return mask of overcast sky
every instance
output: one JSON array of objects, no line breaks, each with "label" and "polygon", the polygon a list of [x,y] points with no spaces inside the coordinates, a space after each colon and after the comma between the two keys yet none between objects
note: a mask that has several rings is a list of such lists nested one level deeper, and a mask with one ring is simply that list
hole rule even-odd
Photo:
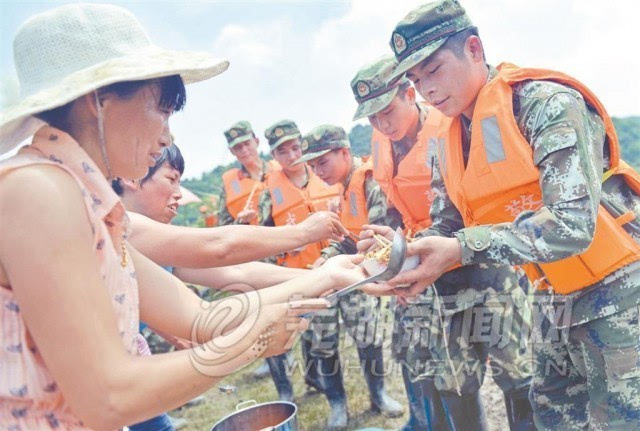
[{"label": "overcast sky", "polygon": [[[228,71],[208,81],[188,86],[188,102],[185,110],[171,118],[171,128],[186,159],[186,177],[198,176],[218,164],[233,161],[221,131],[242,118],[250,121],[261,140],[261,150],[269,150],[262,132],[272,123],[284,118],[294,119],[303,132],[321,123],[333,123],[350,129],[356,105],[348,84],[360,66],[382,55],[391,53],[388,43],[393,26],[413,8],[425,2],[410,0],[301,1],[274,1],[134,1],[112,2],[127,7],[141,20],[156,44],[173,49],[205,50],[231,61]],[[480,30],[489,63],[508,61],[521,65],[556,69],[575,76],[591,88],[614,116],[640,115],[640,61],[637,32],[640,7],[637,0],[461,0],[462,4]],[[10,102],[14,88],[10,78],[15,74],[12,57],[12,39],[19,25],[30,15],[67,2],[55,1],[0,1],[0,77],[3,105]]]}]

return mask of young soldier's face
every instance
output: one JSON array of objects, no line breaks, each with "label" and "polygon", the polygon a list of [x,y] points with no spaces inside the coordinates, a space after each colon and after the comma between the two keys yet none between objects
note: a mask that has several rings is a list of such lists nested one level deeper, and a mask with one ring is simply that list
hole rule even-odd
[{"label": "young soldier's face", "polygon": [[237,159],[241,164],[245,165],[259,159],[258,148],[259,143],[257,138],[254,137],[248,140],[237,144],[231,148],[231,152]]},{"label": "young soldier's face", "polygon": [[399,94],[391,101],[387,107],[375,114],[368,117],[370,125],[393,141],[398,141],[402,139],[407,135],[413,123],[415,124],[418,112],[415,102],[415,89],[409,88],[404,95]]},{"label": "young soldier's face", "polygon": [[292,166],[292,164],[302,156],[302,152],[300,144],[300,140],[296,138],[285,142],[276,147],[272,152],[273,157],[282,167],[285,171],[296,172],[305,168],[303,163]]},{"label": "young soldier's face", "polygon": [[351,154],[347,149],[337,149],[307,162],[317,176],[329,185],[333,185],[337,183],[344,182],[349,173]]},{"label": "young soldier's face", "polygon": [[470,118],[472,114],[475,101],[478,93],[484,84],[482,76],[482,68],[485,67],[480,40],[472,35],[466,42],[462,56],[458,57],[451,49],[440,49],[427,59],[414,67],[407,72],[407,78],[412,81],[417,91],[426,101],[448,117],[453,117],[463,114]]}]

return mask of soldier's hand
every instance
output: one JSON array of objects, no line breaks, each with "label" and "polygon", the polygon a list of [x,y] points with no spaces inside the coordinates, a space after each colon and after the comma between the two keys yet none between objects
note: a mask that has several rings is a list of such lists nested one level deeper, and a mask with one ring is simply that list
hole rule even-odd
[{"label": "soldier's hand", "polygon": [[246,224],[250,223],[257,217],[257,213],[255,209],[248,208],[239,212],[237,218],[240,223],[246,223]]},{"label": "soldier's hand", "polygon": [[377,234],[383,236],[391,241],[393,240],[394,233],[393,229],[387,226],[373,225],[363,225],[362,230],[360,234],[360,240],[357,244],[358,251],[361,253],[365,253],[374,250],[378,248],[378,242],[374,238],[374,234]]},{"label": "soldier's hand", "polygon": [[[393,287],[396,294],[405,297],[412,297],[422,292],[430,285],[434,282],[444,273],[460,265],[461,261],[461,249],[459,241],[455,238],[449,238],[435,236],[418,239],[408,245],[407,256],[416,255],[420,255],[420,262],[419,266],[412,270],[407,271],[400,274],[388,281],[387,285]],[[411,285],[406,288],[397,288],[403,285]]]},{"label": "soldier's hand", "polygon": [[326,211],[321,211],[312,214],[303,221],[296,225],[303,233],[307,239],[307,244],[321,241],[332,240],[341,242],[348,233],[347,229],[341,223],[338,215],[332,212]]}]

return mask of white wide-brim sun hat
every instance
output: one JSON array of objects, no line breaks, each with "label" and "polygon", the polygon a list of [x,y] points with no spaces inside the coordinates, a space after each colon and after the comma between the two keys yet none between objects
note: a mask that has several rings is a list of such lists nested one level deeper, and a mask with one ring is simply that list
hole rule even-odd
[{"label": "white wide-brim sun hat", "polygon": [[70,4],[30,17],[19,29],[14,40],[14,60],[20,86],[20,100],[0,113],[0,154],[7,152],[32,135],[44,123],[32,115],[64,105],[99,88],[118,82],[152,79],[175,75],[180,75],[185,84],[206,80],[225,71],[229,65],[228,61],[215,58],[208,53],[166,50],[154,45],[135,16],[127,10],[118,6],[98,4]]}]

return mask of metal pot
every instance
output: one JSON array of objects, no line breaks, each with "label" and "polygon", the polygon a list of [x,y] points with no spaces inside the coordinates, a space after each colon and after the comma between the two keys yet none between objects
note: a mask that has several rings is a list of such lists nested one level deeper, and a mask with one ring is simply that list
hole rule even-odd
[{"label": "metal pot", "polygon": [[257,404],[255,400],[250,400],[239,403],[236,407],[236,412],[229,414],[216,423],[211,429],[212,431],[297,431],[297,406],[293,403],[284,401],[280,401]]}]

